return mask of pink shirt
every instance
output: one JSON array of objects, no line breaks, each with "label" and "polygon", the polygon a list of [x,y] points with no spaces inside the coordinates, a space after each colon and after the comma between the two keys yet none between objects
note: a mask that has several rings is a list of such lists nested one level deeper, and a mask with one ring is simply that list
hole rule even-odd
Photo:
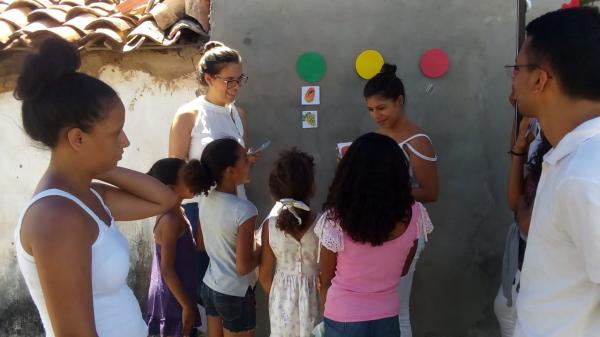
[{"label": "pink shirt", "polygon": [[406,230],[402,235],[379,246],[354,242],[347,234],[343,232],[337,223],[326,220],[315,230],[322,239],[323,246],[333,251],[337,251],[337,262],[335,274],[327,294],[324,316],[332,320],[340,322],[352,322],[374,320],[396,316],[399,312],[399,302],[398,289],[403,268],[410,250],[418,236],[418,220],[421,216],[421,207],[419,203],[415,203],[412,208],[412,218]]}]

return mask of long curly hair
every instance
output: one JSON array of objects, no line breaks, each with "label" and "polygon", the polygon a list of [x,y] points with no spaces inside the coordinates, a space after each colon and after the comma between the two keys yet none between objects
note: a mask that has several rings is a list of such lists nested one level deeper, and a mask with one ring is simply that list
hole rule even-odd
[{"label": "long curly hair", "polygon": [[389,137],[374,133],[367,133],[355,140],[339,163],[325,203],[322,208],[328,212],[329,219],[338,222],[343,230],[356,242],[367,243],[377,247],[388,241],[398,222],[409,222],[412,216],[412,207],[414,199],[411,193],[411,188],[409,172],[409,162],[396,142]]},{"label": "long curly hair", "polygon": [[[276,200],[288,198],[303,202],[308,205],[314,189],[314,158],[310,155],[295,148],[288,150],[282,151],[274,164],[269,177],[269,186],[272,197]],[[282,211],[277,219],[277,228],[291,235],[303,233],[310,224],[308,220],[311,212],[299,209],[294,209],[303,222],[299,225],[297,219],[288,211]]]}]

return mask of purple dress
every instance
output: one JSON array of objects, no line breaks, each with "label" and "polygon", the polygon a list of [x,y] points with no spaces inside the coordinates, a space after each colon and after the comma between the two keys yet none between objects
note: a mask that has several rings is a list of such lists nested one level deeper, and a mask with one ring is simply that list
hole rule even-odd
[{"label": "purple dress", "polygon": [[[156,243],[153,258],[148,300],[148,326],[150,335],[171,336],[182,336],[182,308],[176,298],[173,296],[161,274],[160,268],[161,254],[161,247]],[[195,243],[191,228],[188,224],[188,228],[182,236],[177,240],[176,245],[175,270],[183,287],[192,300],[195,301],[196,297],[197,269]],[[194,326],[200,326],[199,318]]]}]

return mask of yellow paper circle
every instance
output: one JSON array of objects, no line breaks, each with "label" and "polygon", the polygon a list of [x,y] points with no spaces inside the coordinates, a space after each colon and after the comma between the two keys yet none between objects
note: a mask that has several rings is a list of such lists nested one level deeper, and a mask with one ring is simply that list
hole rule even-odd
[{"label": "yellow paper circle", "polygon": [[378,51],[374,50],[365,50],[359,54],[356,60],[355,64],[358,75],[364,79],[368,80],[375,76],[378,72],[379,73],[384,63],[384,58]]}]

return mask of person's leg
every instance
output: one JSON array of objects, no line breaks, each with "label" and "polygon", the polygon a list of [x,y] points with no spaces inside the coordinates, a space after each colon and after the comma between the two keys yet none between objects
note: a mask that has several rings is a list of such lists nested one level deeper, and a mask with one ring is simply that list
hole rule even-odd
[{"label": "person's leg", "polygon": [[400,305],[398,319],[402,337],[412,337],[412,331],[410,319],[410,300],[413,280],[417,262],[421,254],[425,247],[425,242],[423,237],[419,237],[417,250],[407,274],[401,278],[399,289]]},{"label": "person's leg", "polygon": [[222,319],[220,317],[216,316],[207,315],[207,319],[208,327],[207,331],[208,337],[224,337],[224,332]]},{"label": "person's leg", "polygon": [[515,277],[515,281],[512,286],[512,297],[513,301],[512,306],[509,307],[507,304],[507,300],[502,291],[502,287],[501,285],[494,302],[494,312],[499,323],[502,337],[512,337],[514,332],[517,318],[516,304],[517,304],[517,294],[516,290],[519,283],[519,278],[520,274],[518,270]]}]

